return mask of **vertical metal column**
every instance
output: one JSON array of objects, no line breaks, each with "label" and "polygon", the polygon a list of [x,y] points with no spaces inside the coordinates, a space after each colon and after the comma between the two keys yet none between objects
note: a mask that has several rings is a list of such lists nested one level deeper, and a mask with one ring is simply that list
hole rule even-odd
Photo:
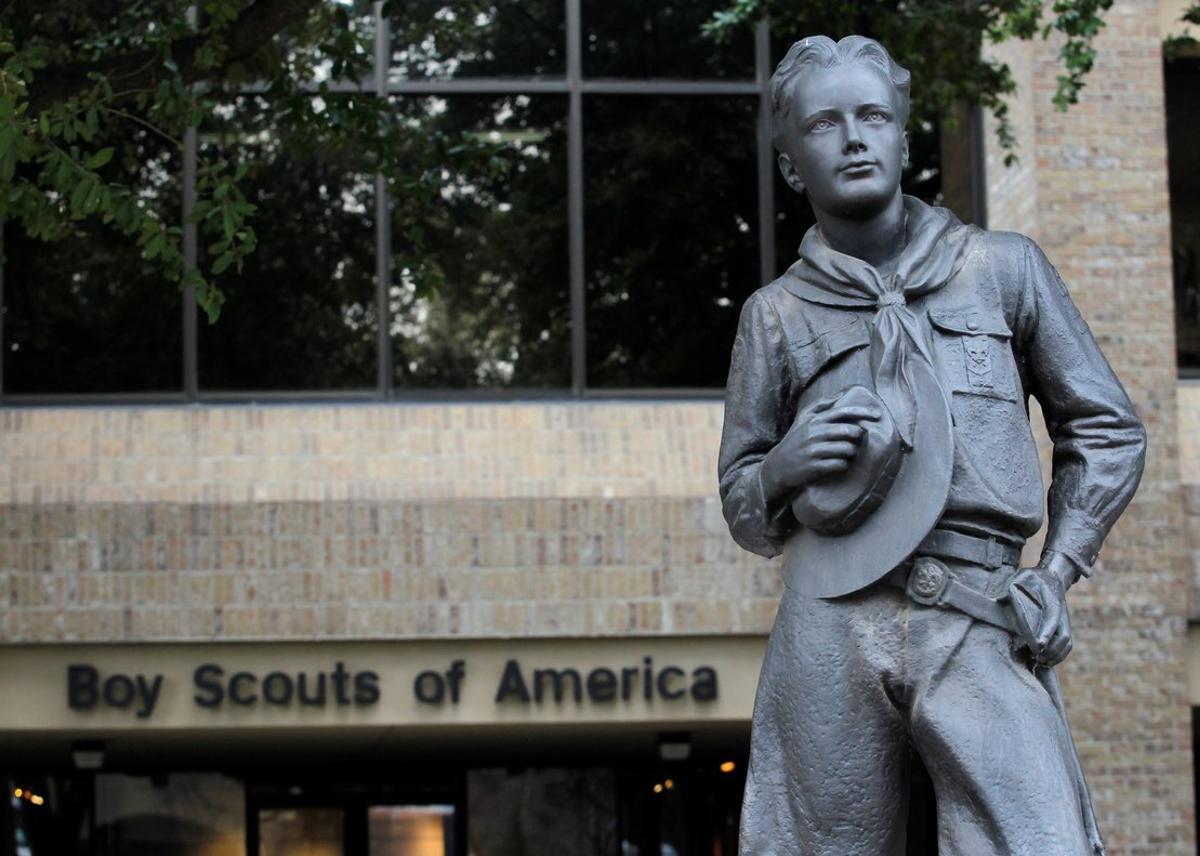
[{"label": "vertical metal column", "polygon": [[583,121],[582,111],[581,0],[566,0],[567,49],[566,66],[569,98],[568,135],[568,215],[570,275],[569,284],[571,331],[571,382],[573,395],[581,396],[585,393],[587,376],[585,267],[584,258],[583,154],[582,145]]},{"label": "vertical metal column", "polygon": [[[198,155],[198,133],[195,127],[185,129],[183,142],[182,207],[182,250],[185,269],[195,269],[198,264],[198,226],[188,221],[196,202],[197,163]],[[198,314],[194,287],[188,287],[183,292],[182,315],[182,379],[186,401],[193,402],[198,399]],[[187,8],[188,25],[194,30],[198,25],[198,7],[194,5]]]},{"label": "vertical metal column", "polygon": [[982,106],[976,104],[970,107],[969,127],[970,177],[972,220],[974,225],[982,229],[987,229],[987,183],[985,125]]},{"label": "vertical metal column", "polygon": [[[394,375],[393,371],[390,332],[390,309],[389,292],[392,270],[392,253],[390,203],[385,177],[380,172],[375,177],[376,289],[377,347],[377,391],[381,397],[388,398],[392,392]],[[375,95],[383,107],[387,97],[387,80],[390,63],[389,31],[387,21],[382,12],[383,2],[374,2],[375,23],[374,82]]]},{"label": "vertical metal column", "polygon": [[772,108],[768,86],[771,73],[770,54],[769,21],[765,18],[758,22],[755,31],[755,76],[759,91],[759,111],[757,135],[758,205],[761,285],[771,281],[776,278],[775,243],[775,213],[774,190],[775,161],[772,140]]}]

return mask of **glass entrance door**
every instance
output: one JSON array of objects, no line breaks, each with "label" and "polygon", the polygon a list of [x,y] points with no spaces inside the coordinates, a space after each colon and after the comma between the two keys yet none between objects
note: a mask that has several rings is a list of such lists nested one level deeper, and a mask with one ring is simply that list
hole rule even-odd
[{"label": "glass entrance door", "polygon": [[258,856],[345,856],[345,809],[337,807],[297,807],[260,808],[257,813]]},{"label": "glass entrance door", "polygon": [[251,788],[247,830],[247,856],[464,856],[465,837],[459,830],[465,818],[452,799],[421,802],[406,800],[398,794],[359,789],[351,793],[326,790],[257,791]]},{"label": "glass entrance door", "polygon": [[367,808],[368,838],[368,856],[455,856],[454,838],[455,810],[453,805],[374,805]]}]

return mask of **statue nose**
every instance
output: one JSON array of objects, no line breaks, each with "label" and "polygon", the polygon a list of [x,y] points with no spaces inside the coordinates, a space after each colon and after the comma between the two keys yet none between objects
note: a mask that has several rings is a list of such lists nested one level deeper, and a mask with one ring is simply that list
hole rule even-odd
[{"label": "statue nose", "polygon": [[856,122],[852,120],[846,123],[845,149],[847,152],[858,151],[865,148],[865,144],[859,131]]}]

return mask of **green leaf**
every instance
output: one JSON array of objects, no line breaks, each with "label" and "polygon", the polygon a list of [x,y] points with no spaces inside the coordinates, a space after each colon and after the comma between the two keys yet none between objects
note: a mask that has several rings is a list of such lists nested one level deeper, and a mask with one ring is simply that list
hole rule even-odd
[{"label": "green leaf", "polygon": [[72,214],[78,217],[83,215],[85,205],[90,189],[90,180],[81,180],[76,186],[71,195],[70,203],[70,207]]},{"label": "green leaf", "polygon": [[227,251],[220,256],[213,264],[212,271],[214,275],[219,275],[229,268],[235,259],[234,253]]},{"label": "green leaf", "polygon": [[111,161],[114,151],[114,147],[105,147],[92,154],[85,162],[85,167],[92,170],[96,170],[102,167]]},{"label": "green leaf", "polygon": [[165,240],[165,236],[162,232],[158,232],[150,239],[142,253],[142,257],[147,260],[151,260],[159,256],[163,248]]}]

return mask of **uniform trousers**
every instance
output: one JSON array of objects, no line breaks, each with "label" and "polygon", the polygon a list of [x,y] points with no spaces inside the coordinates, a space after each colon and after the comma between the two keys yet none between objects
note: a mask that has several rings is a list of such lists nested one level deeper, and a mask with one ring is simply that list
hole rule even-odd
[{"label": "uniform trousers", "polygon": [[[753,717],[751,752],[740,829],[740,856],[891,856],[904,853],[907,810],[907,770],[910,750],[921,756],[935,787],[940,856],[1083,856],[1091,854],[1076,787],[1069,732],[1052,700],[1006,631],[955,611],[920,605],[892,585],[877,583],[857,593],[836,599],[811,598],[785,589],[762,668]],[[995,596],[1004,592],[1016,569],[989,570],[958,562],[945,563],[966,584]]]}]

